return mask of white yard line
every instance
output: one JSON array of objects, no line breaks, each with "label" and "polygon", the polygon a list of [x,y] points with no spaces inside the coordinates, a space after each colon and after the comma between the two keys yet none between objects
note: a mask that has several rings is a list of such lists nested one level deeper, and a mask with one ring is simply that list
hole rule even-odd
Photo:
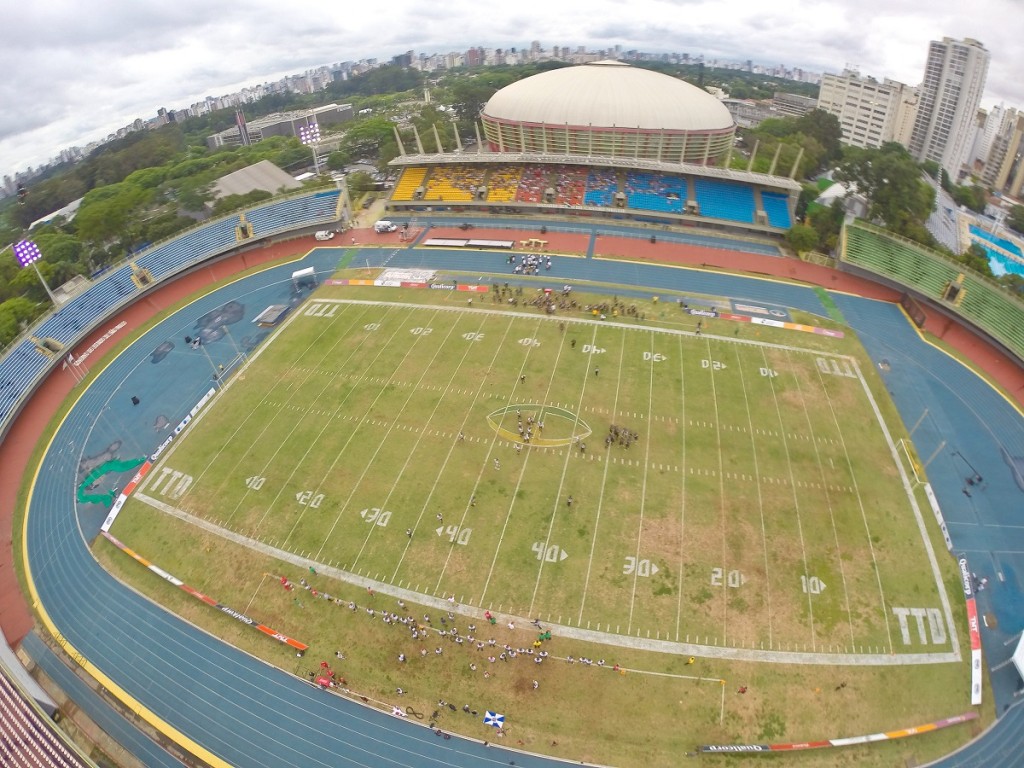
[{"label": "white yard line", "polygon": [[[577,621],[577,625],[582,625],[583,615],[587,598],[600,522],[609,469],[612,463],[609,459],[610,450],[605,448],[605,457],[602,478],[592,536],[591,545],[588,557],[585,581]],[[621,387],[621,376],[618,376],[616,384],[615,395],[611,412],[613,416],[617,412]],[[625,342],[620,347],[620,356],[617,369],[621,372],[625,348]],[[591,366],[588,364],[585,375],[589,376]],[[592,347],[596,339],[596,328],[592,340]]]},{"label": "white yard line", "polygon": [[[422,505],[412,528],[415,535],[420,528],[420,524],[425,516],[450,460],[460,441],[456,438],[451,443],[442,465]],[[459,427],[459,434],[464,434],[474,407],[478,401],[489,380],[485,375],[479,382],[470,405],[464,412]],[[494,352],[488,367],[488,376],[494,368],[501,352],[504,342],[515,323],[515,319],[509,319],[502,337],[498,344],[494,344]],[[396,578],[411,544],[408,540],[397,562],[392,577],[392,582]],[[441,579],[451,557],[454,546],[454,542],[440,571],[438,581],[435,587],[435,593],[440,586]],[[474,485],[472,494],[474,495],[479,486],[481,477],[490,457],[490,452],[488,452]],[[470,504],[467,502],[460,525],[464,524]]]},{"label": "white yard line", "polygon": [[[855,647],[855,633],[851,611],[851,600],[843,560],[842,544],[839,537],[827,474],[820,454],[819,445],[810,414],[806,406],[806,402],[800,383],[800,376],[795,376],[796,389],[802,403],[806,423],[814,453],[832,529],[835,548],[835,559],[837,563],[843,590],[843,600],[850,636],[851,647]],[[814,365],[822,389],[831,410],[831,400],[821,378],[821,371]],[[793,367],[792,353],[787,351],[786,355],[788,364]]]},{"label": "white yard line", "polygon": [[[881,429],[914,514],[925,550],[930,564],[940,600],[946,615],[947,626],[954,656],[959,660],[961,655],[959,640],[952,614],[948,596],[925,523],[904,466],[898,455],[898,451],[875,399],[855,359],[847,358],[859,379]],[[893,648],[890,622],[879,570],[875,567],[885,618],[890,648]],[[871,546],[870,533],[865,513],[865,530],[869,532],[868,541]],[[874,551],[872,546],[871,551],[874,562]],[[862,514],[865,510],[861,504]]]},{"label": "white yard line", "polygon": [[[716,452],[718,460],[719,500],[720,529],[721,539],[721,568],[723,573],[729,573],[729,565],[727,539],[726,531],[727,527],[727,511],[725,501],[725,477],[722,450],[722,442],[721,419],[717,394],[715,368],[716,362],[712,355],[710,340],[705,340],[706,358],[709,362],[708,371],[710,377],[714,408],[714,420],[716,443]],[[723,617],[722,631],[723,643],[728,643],[728,585],[724,580],[721,586],[722,596]]]},{"label": "white yard line", "polygon": [[[427,429],[450,390],[461,366],[471,351],[472,342],[467,342],[459,366],[455,366],[442,394],[435,405],[423,426],[419,431],[396,478],[390,483],[388,492],[379,507],[386,510],[391,497],[409,466],[418,447],[427,433]],[[424,365],[415,385],[410,387],[408,396],[396,414],[385,436],[386,440],[412,400],[418,393],[432,366],[458,327],[458,322],[452,322],[444,339],[439,343],[435,342],[434,353],[430,361]],[[375,530],[381,526],[370,525],[362,544],[352,561],[352,567],[355,568]]]},{"label": "white yard line", "polygon": [[[255,536],[278,502],[282,497],[289,483],[296,475],[302,462],[316,447],[316,441],[310,441],[305,453],[300,460],[293,463],[291,471],[285,481],[281,483],[270,502],[266,506],[265,511],[252,530]],[[278,444],[273,454],[264,465],[261,473],[273,464],[278,455],[283,449],[291,435],[297,430],[301,422],[301,417],[293,420],[291,429],[284,437],[274,434]],[[333,419],[344,410],[349,394],[344,400],[337,404],[333,412],[320,431],[321,436]],[[346,338],[345,334],[338,334],[335,344],[321,357],[321,361],[327,358],[336,347]],[[283,543],[287,542],[303,517],[306,510],[302,509]],[[346,361],[352,360],[358,353],[360,346],[356,346],[350,353]],[[295,387],[295,393],[289,397],[288,403],[301,392],[301,387]],[[329,388],[331,382],[329,378],[323,388],[321,394]],[[312,377],[316,369],[315,366],[306,377],[305,381]],[[378,358],[386,347],[382,346],[376,354]],[[264,432],[273,424],[274,420],[269,420]],[[371,364],[366,370],[373,369]],[[317,402],[315,397],[311,402]]]},{"label": "white yard line", "polygon": [[[579,442],[578,438],[570,442],[565,449],[565,457],[558,486],[553,503],[552,511],[544,541],[542,552],[546,553],[550,545],[552,534],[565,493],[565,481],[570,462]],[[533,593],[531,597],[528,613],[533,614],[537,595],[547,561],[545,553],[540,557]],[[579,391],[577,402],[580,406],[584,401],[587,383],[590,377],[590,371],[594,361],[594,351],[588,357],[582,385]],[[577,429],[579,425],[581,408],[577,407],[573,409],[574,418],[571,435],[577,438]],[[552,369],[553,374],[557,369],[557,365],[564,347],[564,343],[559,345],[558,355]],[[595,327],[591,345],[592,349],[596,346],[597,331]],[[549,393],[553,382],[553,377],[548,384]]]},{"label": "white yard line", "polygon": [[[866,653],[825,653],[801,651],[794,647],[789,650],[768,651],[752,648],[712,646],[617,634],[545,622],[558,637],[575,639],[613,647],[679,655],[695,655],[710,659],[823,666],[891,667],[959,662],[963,658],[957,653],[920,653],[894,654],[886,652]],[[310,566],[316,566],[319,575],[361,587],[370,587],[377,593],[415,602],[432,609],[449,610],[449,604],[444,599],[387,584],[333,566],[325,565],[224,528],[212,522],[193,516],[162,501],[136,492],[132,498],[224,540],[274,559],[293,565],[304,571]],[[478,619],[483,619],[483,609],[460,605],[458,609],[461,615]],[[525,624],[525,617],[510,614],[510,618]]]},{"label": "white yard line", "polygon": [[754,475],[754,485],[757,495],[762,537],[762,548],[765,572],[765,589],[768,625],[768,632],[769,648],[773,648],[773,632],[771,594],[771,575],[769,566],[768,547],[763,496],[761,486],[762,480],[760,475],[754,426],[748,390],[745,382],[739,349],[736,348],[736,365],[740,372],[741,385],[747,417],[747,430],[750,436],[751,455],[753,463]]},{"label": "white yard line", "polygon": [[[394,427],[401,413],[394,418],[361,472],[358,479],[353,482],[349,493],[344,503],[340,508],[320,548],[316,554],[317,560],[322,556],[323,551],[361,484]],[[428,337],[417,335],[414,342],[409,345],[404,356],[381,387],[373,401],[366,409],[363,416],[357,424],[350,432],[345,444],[338,452],[339,456],[345,453],[358,432],[367,419],[379,399],[383,396],[402,367],[419,343]],[[392,339],[404,328],[399,323],[388,344],[382,345],[381,350],[388,348]]]},{"label": "white yard line", "polygon": [[[514,489],[510,496],[508,506],[489,569],[480,593],[479,604],[483,605],[495,570],[503,542],[509,526],[518,493],[524,478],[532,453],[532,449],[524,449],[525,453],[519,466],[519,472]],[[488,470],[494,448],[501,438],[496,431],[490,445],[488,453],[481,468],[481,475]],[[519,370],[520,376],[534,348],[535,347],[528,346]],[[517,384],[514,384],[509,396],[510,400],[515,397],[515,390],[519,380],[517,376]],[[511,413],[507,410],[502,417],[502,421]],[[536,320],[536,315],[529,315],[532,319]],[[538,322],[536,327],[540,327]]]},{"label": "white yard line", "polygon": [[[772,398],[775,405],[776,415],[779,426],[779,435],[785,454],[797,525],[800,544],[804,575],[809,576],[808,559],[806,544],[803,532],[799,501],[791,456],[785,423],[784,423],[777,393],[774,384],[776,378],[768,377],[769,386],[772,392]],[[806,593],[810,626],[812,651],[817,648],[816,635],[814,620],[812,595],[809,588]],[[764,357],[766,367],[770,367],[766,357]]]},{"label": "white yard line", "polygon": [[[218,393],[214,402],[220,399],[224,392],[232,386],[236,378],[248,370],[278,336],[298,318],[302,316],[303,312],[293,312],[255,352],[251,354],[235,376],[228,380]],[[194,493],[199,482],[216,464],[217,458],[233,443],[236,436],[258,411],[258,406],[253,408],[245,418],[239,421],[234,430],[229,434],[221,448],[217,450],[212,461],[208,462],[194,479],[189,489],[190,493]],[[195,427],[212,409],[213,403],[209,403],[188,426],[186,432],[173,441],[155,469],[166,465],[171,457],[184,442],[184,436]],[[221,483],[219,488],[223,488],[232,472],[245,460],[245,452],[238,451],[235,465],[220,474]],[[317,340],[330,330],[330,324],[325,324],[319,336],[297,355],[299,359],[315,346]],[[245,501],[252,489],[247,488],[232,511],[225,520],[226,525]],[[259,405],[263,404],[271,397],[274,388],[272,386],[259,401]],[[261,437],[269,430],[273,422],[271,420],[264,424]],[[152,471],[140,490],[144,490],[150,479],[159,475]]]},{"label": "white yard line", "polygon": [[680,414],[679,421],[681,428],[679,437],[680,453],[680,508],[679,512],[680,528],[680,540],[678,566],[677,599],[675,630],[675,638],[678,642],[681,632],[683,605],[685,559],[686,479],[687,475],[686,454],[686,431],[684,426],[687,422],[686,417],[686,404],[685,389],[686,383],[683,347],[683,336],[679,335],[677,339],[679,358],[680,392]]},{"label": "white yard line", "polygon": [[[655,364],[653,359],[654,347],[654,335],[650,334],[650,349],[652,356],[649,367],[648,405],[645,434],[645,448],[643,462],[639,520],[637,526],[636,546],[634,563],[639,564],[641,560],[641,549],[646,497],[646,489],[650,463],[650,442],[652,430],[652,406],[654,394],[654,372]],[[630,596],[630,606],[627,627],[627,632],[632,635],[632,625],[640,568],[634,566],[633,573],[634,578]]]}]

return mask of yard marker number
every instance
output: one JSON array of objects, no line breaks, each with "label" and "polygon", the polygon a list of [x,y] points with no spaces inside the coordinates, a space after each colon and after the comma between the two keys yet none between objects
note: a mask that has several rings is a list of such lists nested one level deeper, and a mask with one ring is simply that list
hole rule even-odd
[{"label": "yard marker number", "polygon": [[550,562],[557,562],[565,560],[568,556],[568,553],[557,545],[552,545],[545,547],[544,542],[533,542],[532,550],[536,555],[538,560]]},{"label": "yard marker number", "polygon": [[422,336],[430,335],[433,330],[431,327],[413,327],[410,331],[413,335]]},{"label": "yard marker number", "polygon": [[447,535],[450,542],[462,545],[468,545],[473,528],[462,528],[456,525],[448,525],[447,527],[443,526],[439,526],[436,530],[437,536],[442,536]]},{"label": "yard marker number", "polygon": [[192,476],[179,471],[174,470],[168,467],[164,467],[150,488],[152,492],[159,492],[164,496],[174,499],[180,498],[189,488],[194,480]]},{"label": "yard marker number", "polygon": [[536,347],[540,346],[541,342],[535,338],[523,338],[518,340],[519,344],[526,347]]},{"label": "yard marker number", "polygon": [[462,338],[468,341],[472,341],[476,342],[484,340],[484,333],[468,332],[463,334],[462,333]]},{"label": "yard marker number", "polygon": [[947,638],[941,612],[938,608],[920,608],[892,607],[893,614],[898,618],[903,645],[912,645],[910,619],[912,619],[917,631],[917,636],[921,644],[933,644],[940,645],[945,643]]},{"label": "yard marker number", "polygon": [[359,514],[368,524],[375,524],[382,527],[386,527],[390,519],[392,513],[378,508],[362,509]]},{"label": "yard marker number", "polygon": [[746,577],[738,570],[731,570],[726,573],[721,567],[716,567],[711,569],[711,586],[720,587],[724,585],[730,588],[738,588],[746,582]]},{"label": "yard marker number", "polygon": [[824,591],[826,587],[825,583],[817,576],[813,576],[801,575],[801,584],[803,592],[807,594],[817,595]]},{"label": "yard marker number", "polygon": [[625,563],[623,569],[624,575],[630,575],[635,574],[641,577],[647,577],[657,574],[659,570],[656,565],[651,563],[650,559],[638,559],[632,556],[626,556]]},{"label": "yard marker number", "polygon": [[723,370],[727,368],[727,365],[724,363],[719,361],[706,359],[701,359],[701,367],[705,369],[719,370]]},{"label": "yard marker number", "polygon": [[584,344],[582,350],[584,354],[601,354],[606,353],[607,350],[590,344]]},{"label": "yard marker number", "polygon": [[304,314],[307,316],[318,317],[334,317],[339,305],[321,302],[313,302],[306,310]]},{"label": "yard marker number", "polygon": [[253,476],[245,479],[245,483],[246,487],[253,490],[260,490],[263,486],[266,480],[266,477],[260,476]]},{"label": "yard marker number", "polygon": [[853,378],[857,378],[849,362],[845,360],[841,361],[833,359],[828,359],[819,357],[815,360],[820,373]]},{"label": "yard marker number", "polygon": [[312,508],[319,508],[324,498],[324,494],[320,493],[314,494],[313,491],[308,490],[296,493],[296,499],[299,504],[308,506]]}]

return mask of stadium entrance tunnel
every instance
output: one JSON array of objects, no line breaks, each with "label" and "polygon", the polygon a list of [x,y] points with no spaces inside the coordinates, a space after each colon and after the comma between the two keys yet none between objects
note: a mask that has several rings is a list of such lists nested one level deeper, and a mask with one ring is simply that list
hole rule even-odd
[{"label": "stadium entrance tunnel", "polygon": [[537,404],[526,403],[506,406],[487,415],[487,424],[503,439],[530,447],[561,447],[578,443],[593,434],[591,427],[575,413],[562,407]]}]

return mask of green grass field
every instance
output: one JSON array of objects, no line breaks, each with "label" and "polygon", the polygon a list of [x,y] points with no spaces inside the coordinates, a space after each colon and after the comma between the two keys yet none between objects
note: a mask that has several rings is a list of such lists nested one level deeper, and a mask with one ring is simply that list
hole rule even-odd
[{"label": "green grass field", "polygon": [[483,309],[360,303],[322,298],[303,307],[152,471],[141,494],[268,547],[396,589],[601,634],[611,645],[639,639],[726,649],[876,656],[935,654],[947,659],[954,648],[951,620],[878,408],[855,359],[799,347],[808,334],[787,333],[785,346],[731,334],[731,324],[719,323],[705,334],[578,319],[563,320]]},{"label": "green grass field", "polygon": [[[946,603],[960,577],[948,559],[939,574],[929,549],[942,546],[934,523],[925,525],[906,486],[891,441],[905,435],[895,410],[857,341],[711,320],[696,334],[696,318],[642,301],[648,319],[595,320],[583,313],[554,318],[478,303],[471,308],[460,293],[323,286],[257,353],[163,454],[113,526],[115,536],[195,588],[312,646],[305,658],[185,594],[100,539],[95,552],[106,568],[184,618],[300,677],[344,647],[342,669],[352,693],[388,710],[400,685],[406,704],[429,714],[439,697],[506,714],[509,745],[571,759],[635,768],[672,764],[698,744],[819,739],[916,725],[965,711],[969,672],[952,629],[965,623],[963,603]],[[807,767],[917,764],[951,751],[972,732],[962,727],[897,742],[788,755],[787,763]],[[534,617],[553,630],[548,664],[487,662],[489,652],[436,634],[448,610],[465,633],[521,647],[535,640]],[[477,718],[440,711],[440,727],[484,740],[494,736]],[[433,618],[433,627],[417,640],[402,626],[380,622],[381,611]],[[281,575],[336,597],[337,605],[279,586]],[[569,656],[608,659],[605,668],[563,662]],[[519,421],[534,431],[529,443],[520,438]],[[488,628],[485,609],[501,621]]]}]

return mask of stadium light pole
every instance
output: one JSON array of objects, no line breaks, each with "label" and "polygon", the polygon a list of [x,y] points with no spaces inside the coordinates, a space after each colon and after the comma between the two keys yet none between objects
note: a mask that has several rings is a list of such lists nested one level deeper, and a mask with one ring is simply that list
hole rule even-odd
[{"label": "stadium light pole", "polygon": [[222,329],[234,348],[237,357],[243,361],[246,359],[244,354],[235,341],[228,328],[226,324],[221,326]]},{"label": "stadium light pole", "polygon": [[193,337],[185,335],[184,339],[185,343],[193,349],[199,349],[209,362],[212,372],[212,379],[219,388],[220,384],[220,373],[217,367],[202,341],[201,337],[191,338]]},{"label": "stadium light pole", "polygon": [[29,240],[22,240],[15,244],[13,248],[14,254],[17,262],[21,268],[25,268],[31,265],[35,270],[49,298],[58,309],[60,305],[58,301],[43,277],[38,267],[37,262],[43,257],[36,243]]},{"label": "stadium light pole", "polygon": [[299,137],[301,143],[310,147],[313,155],[315,173],[319,176],[320,170],[320,163],[317,151],[317,145],[321,138],[319,126],[317,122],[309,122],[307,117],[307,122],[303,125],[299,127]]}]

